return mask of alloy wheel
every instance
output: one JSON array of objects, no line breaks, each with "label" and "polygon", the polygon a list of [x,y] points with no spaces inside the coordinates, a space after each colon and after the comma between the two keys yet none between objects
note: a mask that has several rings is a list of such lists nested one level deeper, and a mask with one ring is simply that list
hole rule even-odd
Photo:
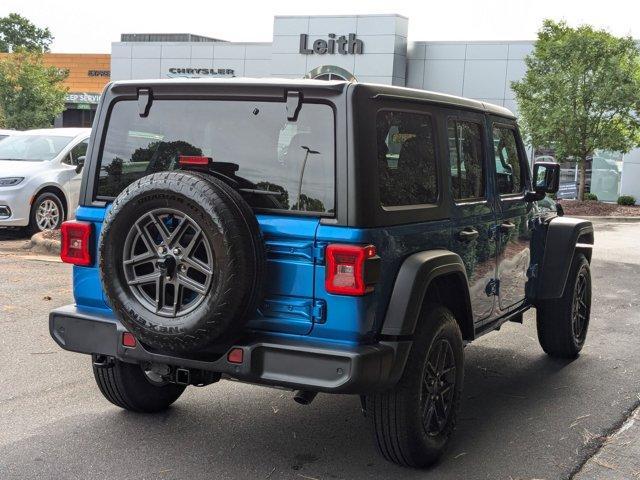
[{"label": "alloy wheel", "polygon": [[206,296],[214,280],[214,260],[211,245],[202,230],[192,218],[182,212],[171,209],[155,209],[143,215],[133,224],[125,240],[122,265],[126,281],[134,296],[146,309],[160,316],[171,317],[186,315],[200,305]]},{"label": "alloy wheel", "polygon": [[51,199],[46,199],[38,205],[36,212],[36,223],[40,231],[56,229],[59,226],[61,214],[60,209],[57,203]]},{"label": "alloy wheel", "polygon": [[456,365],[452,346],[447,339],[441,338],[432,345],[428,353],[423,375],[421,389],[421,413],[422,425],[428,436],[438,436],[445,428],[453,408],[456,378]]},{"label": "alloy wheel", "polygon": [[588,286],[587,277],[585,269],[581,269],[579,272],[575,287],[572,311],[572,330],[575,340],[579,343],[583,341],[585,336],[587,327],[589,310],[588,301]]}]

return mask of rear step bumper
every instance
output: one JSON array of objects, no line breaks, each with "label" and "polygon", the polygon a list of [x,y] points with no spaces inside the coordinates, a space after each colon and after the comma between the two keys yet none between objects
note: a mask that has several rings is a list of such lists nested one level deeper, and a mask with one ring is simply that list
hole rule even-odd
[{"label": "rear step bumper", "polygon": [[335,393],[355,393],[360,394],[388,388],[398,381],[412,342],[381,342],[369,345],[351,345],[263,336],[233,345],[230,349],[243,348],[243,360],[241,364],[228,363],[226,354],[214,361],[188,359],[150,352],[138,342],[134,348],[122,346],[122,334],[127,331],[115,317],[92,309],[79,309],[72,304],[52,311],[49,318],[50,335],[63,349],[80,353],[105,355],[130,363],[152,362],[182,368],[218,372],[240,380],[252,383],[283,386],[298,389]]}]

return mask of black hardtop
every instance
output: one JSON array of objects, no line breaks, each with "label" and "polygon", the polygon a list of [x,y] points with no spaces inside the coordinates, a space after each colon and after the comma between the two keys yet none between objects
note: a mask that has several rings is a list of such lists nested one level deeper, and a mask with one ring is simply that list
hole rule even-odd
[{"label": "black hardtop", "polygon": [[140,88],[151,88],[154,92],[168,94],[172,92],[213,93],[212,88],[217,93],[230,93],[242,91],[242,93],[261,95],[285,91],[293,91],[302,90],[311,94],[315,92],[322,95],[343,93],[348,85],[352,85],[355,91],[366,92],[372,99],[381,98],[446,105],[479,111],[504,117],[515,119],[514,113],[504,107],[463,97],[430,91],[403,87],[369,83],[362,83],[330,80],[267,78],[234,78],[206,79],[176,78],[171,79],[127,80],[111,82],[107,88],[115,94],[125,94],[135,92]]}]

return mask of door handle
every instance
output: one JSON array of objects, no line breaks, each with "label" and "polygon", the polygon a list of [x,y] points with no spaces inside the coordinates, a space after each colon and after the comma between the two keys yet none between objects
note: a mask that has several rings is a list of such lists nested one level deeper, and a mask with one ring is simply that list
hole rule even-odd
[{"label": "door handle", "polygon": [[500,225],[500,230],[505,233],[506,233],[514,229],[515,229],[515,224],[511,222],[505,222]]},{"label": "door handle", "polygon": [[479,232],[476,230],[472,228],[468,228],[463,230],[458,233],[458,239],[461,241],[466,242],[470,242],[474,240],[479,236]]}]

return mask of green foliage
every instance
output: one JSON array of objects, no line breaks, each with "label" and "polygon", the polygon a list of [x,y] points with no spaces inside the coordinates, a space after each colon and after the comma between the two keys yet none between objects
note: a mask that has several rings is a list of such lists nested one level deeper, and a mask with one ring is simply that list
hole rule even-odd
[{"label": "green foliage", "polygon": [[634,197],[630,195],[622,195],[618,197],[617,202],[620,205],[631,206],[635,205],[636,201],[635,197]]},{"label": "green foliage", "polygon": [[41,53],[33,53],[22,51],[12,54],[0,62],[0,109],[3,113],[5,126],[12,129],[46,128],[51,126],[55,117],[64,110],[66,90],[62,83],[68,74],[54,67],[44,66]]},{"label": "green foliage", "polygon": [[5,52],[16,51],[21,49],[30,51],[45,52],[49,51],[49,47],[53,40],[53,38],[48,28],[42,29],[36,26],[26,18],[16,13],[11,13],[5,17],[0,17],[0,52]]},{"label": "green foliage", "polygon": [[596,194],[594,193],[589,192],[584,194],[584,200],[593,201],[598,201],[598,198]]},{"label": "green foliage", "polygon": [[[546,20],[538,34],[534,50],[525,60],[527,71],[523,79],[512,83],[518,104],[521,124],[528,141],[537,147],[554,148],[557,158],[564,160],[571,158],[581,163],[582,170],[586,159],[597,149],[626,152],[640,145],[640,55],[632,37],[618,38],[602,30],[597,30],[590,26],[570,27],[565,23]],[[584,193],[584,179],[581,177],[580,192]]]}]

